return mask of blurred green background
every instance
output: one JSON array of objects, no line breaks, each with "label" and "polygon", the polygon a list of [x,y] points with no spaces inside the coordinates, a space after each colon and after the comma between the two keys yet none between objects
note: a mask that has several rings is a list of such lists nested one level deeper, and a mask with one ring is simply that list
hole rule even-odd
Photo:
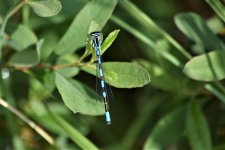
[{"label": "blurred green background", "polygon": [[[175,149],[220,150],[225,149],[225,104],[225,89],[224,85],[225,69],[224,23],[225,19],[223,1],[215,0],[169,0],[129,0],[112,0],[89,0],[61,0],[62,9],[58,14],[52,17],[41,17],[31,5],[23,5],[8,21],[4,33],[0,35],[1,45],[1,64],[2,75],[9,72],[10,76],[6,79],[1,79],[1,86],[0,98],[6,101],[47,132],[55,142],[47,142],[40,132],[36,132],[18,117],[11,112],[10,108],[0,107],[0,149],[30,150],[49,149],[108,149],[117,150],[142,149],[151,150],[162,149],[171,150]],[[84,18],[76,22],[81,31],[90,25],[90,21],[84,21],[92,18],[99,18],[98,23],[104,27],[102,31],[105,39],[113,30],[120,29],[118,36],[114,35],[116,39],[102,56],[105,62],[130,62],[133,68],[129,70],[131,75],[136,76],[141,83],[127,80],[128,85],[123,87],[120,83],[112,84],[113,98],[110,102],[110,111],[113,123],[108,127],[105,122],[104,114],[97,111],[95,115],[91,115],[92,107],[87,108],[87,115],[83,112],[73,113],[76,100],[66,103],[66,86],[72,83],[79,90],[83,88],[86,89],[84,96],[95,100],[96,77],[92,75],[81,65],[58,72],[71,79],[54,82],[54,74],[58,68],[50,67],[65,64],[72,63],[79,60],[85,50],[85,41],[86,35],[77,33],[75,39],[81,43],[71,48],[72,54],[61,56],[65,52],[54,51],[61,38],[73,30],[68,31],[73,21],[82,11]],[[26,35],[23,31],[18,34],[20,38],[16,38],[15,33],[19,25],[23,25],[30,29],[36,36],[38,40],[42,39],[46,40],[42,46],[41,60],[37,63],[32,62],[32,54],[14,56],[21,51],[15,43],[16,39],[23,44]],[[0,24],[2,29],[5,16],[22,1],[16,0],[0,0]],[[76,43],[71,36],[67,39],[65,44]],[[87,6],[93,9],[88,13],[83,10]],[[151,83],[146,78],[143,72],[150,75]],[[97,107],[93,107],[93,111],[103,105],[96,102]],[[51,8],[56,0],[49,0]],[[34,43],[24,50],[36,47]],[[144,71],[134,74],[140,68]],[[92,16],[95,12],[99,12],[97,16]],[[202,56],[198,61],[194,58]],[[80,82],[75,84],[72,79]],[[204,60],[206,56],[210,61]],[[43,65],[48,65],[47,70]],[[118,64],[115,68],[121,68]]]}]

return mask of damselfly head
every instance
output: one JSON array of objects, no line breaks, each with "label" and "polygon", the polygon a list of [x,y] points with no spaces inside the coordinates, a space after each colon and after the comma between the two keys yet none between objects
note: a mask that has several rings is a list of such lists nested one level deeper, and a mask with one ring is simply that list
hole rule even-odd
[{"label": "damselfly head", "polygon": [[90,43],[93,47],[100,46],[103,40],[103,34],[101,32],[97,31],[93,32],[91,32],[88,36],[87,42]]},{"label": "damselfly head", "polygon": [[102,36],[102,33],[100,31],[97,31],[89,33],[93,36],[97,37]]}]

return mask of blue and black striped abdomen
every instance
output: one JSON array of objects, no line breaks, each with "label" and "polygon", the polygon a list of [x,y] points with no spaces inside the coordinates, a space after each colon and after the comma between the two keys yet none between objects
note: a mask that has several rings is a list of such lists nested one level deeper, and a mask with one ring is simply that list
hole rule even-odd
[{"label": "blue and black striped abdomen", "polygon": [[100,80],[100,93],[99,93],[102,98],[104,102],[105,110],[106,120],[107,124],[111,124],[111,122],[109,110],[109,105],[108,94],[105,81],[104,75],[104,71],[102,66],[101,51],[101,44],[102,40],[101,37],[101,33],[99,32],[95,32],[91,34],[93,35],[92,36],[93,46],[95,50],[97,59],[97,73],[98,77]]}]

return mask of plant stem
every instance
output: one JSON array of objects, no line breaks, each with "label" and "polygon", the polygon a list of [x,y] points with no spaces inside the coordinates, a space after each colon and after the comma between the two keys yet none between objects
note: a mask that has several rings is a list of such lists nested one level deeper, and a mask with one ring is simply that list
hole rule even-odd
[{"label": "plant stem", "polygon": [[39,126],[31,120],[28,118],[21,112],[14,107],[12,106],[4,100],[0,98],[0,105],[1,105],[12,112],[13,113],[26,123],[32,128],[46,140],[49,144],[54,145],[54,139],[45,131]]},{"label": "plant stem", "polygon": [[86,63],[80,62],[80,60],[77,61],[72,63],[62,64],[58,64],[50,66],[46,66],[45,64],[40,64],[36,66],[30,67],[22,67],[11,65],[5,65],[2,67],[9,68],[10,68],[14,70],[18,70],[23,72],[27,72],[28,70],[33,68],[42,69],[46,69],[55,70],[64,68],[69,67],[77,67],[88,66],[94,62],[84,62]]}]

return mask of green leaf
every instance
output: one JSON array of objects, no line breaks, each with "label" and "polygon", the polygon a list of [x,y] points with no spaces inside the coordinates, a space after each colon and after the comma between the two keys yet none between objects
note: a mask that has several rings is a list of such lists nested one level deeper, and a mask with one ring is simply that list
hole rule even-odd
[{"label": "green leaf", "polygon": [[[101,48],[101,55],[109,48],[116,38],[120,30],[115,30],[111,32],[106,38],[103,42]],[[91,62],[93,62],[97,60],[96,57],[96,53],[95,50],[92,56]]]},{"label": "green leaf", "polygon": [[66,68],[57,69],[57,72],[68,78],[73,77],[79,73],[80,69],[77,67],[64,67]]},{"label": "green leaf", "polygon": [[117,3],[117,0],[104,1],[100,0],[94,0],[92,1],[91,1],[86,5],[83,8],[75,18],[74,20],[67,31],[57,45],[55,51],[58,55],[63,55],[72,53],[78,49],[79,48],[85,45],[86,38],[91,21],[95,20],[100,26],[101,27],[103,27],[106,23],[111,15]]},{"label": "green leaf", "polygon": [[[92,40],[91,33],[94,32],[99,31],[100,33],[101,29],[101,28],[97,22],[93,21],[92,21],[89,28],[87,38],[86,44],[85,51],[81,58],[80,57],[80,61],[81,61],[85,58],[91,54],[92,54],[92,59],[94,55],[95,57],[95,50],[93,48],[92,44],[93,44],[91,40]],[[103,40],[103,37],[102,38]]]},{"label": "green leaf", "polygon": [[178,81],[174,79],[161,67],[155,64],[149,62],[143,59],[134,59],[136,60],[132,60],[137,63],[147,70],[151,76],[151,86],[167,91],[177,91],[178,89],[180,90],[181,81],[180,80]]},{"label": "green leaf", "polygon": [[207,20],[207,25],[214,34],[218,34],[223,28],[223,23],[221,19],[217,16],[214,16],[210,18]]},{"label": "green leaf", "polygon": [[89,34],[93,32],[100,31],[101,31],[101,27],[100,26],[97,22],[93,20],[93,22],[92,20],[89,28],[88,33]]},{"label": "green leaf", "polygon": [[205,22],[201,17],[196,14],[192,13],[183,13],[175,16],[175,22],[179,29],[189,38],[194,41],[198,44],[202,45],[205,49],[211,50],[218,49],[225,49],[225,46],[223,42],[218,38],[216,36],[209,28]]},{"label": "green leaf", "polygon": [[210,136],[210,132],[208,127],[207,122],[205,118],[203,112],[202,114],[201,109],[198,103],[194,101],[193,100],[190,104],[187,117],[187,130],[188,136],[191,146],[193,150],[198,150],[202,149],[211,150],[212,148],[212,144]]},{"label": "green leaf", "polygon": [[[144,69],[139,65],[135,63],[119,62],[105,62],[104,64],[103,62],[104,73],[105,79],[106,77],[106,82],[111,85],[118,88],[130,88],[141,87],[149,83],[150,81],[150,77],[147,71]],[[90,65],[82,67],[83,70],[93,75],[96,75],[96,65]]]},{"label": "green leaf", "polygon": [[101,49],[101,54],[102,54],[109,48],[116,38],[120,30],[118,29],[113,31],[107,36],[107,37],[102,44]]},{"label": "green leaf", "polygon": [[214,10],[221,19],[225,22],[225,8],[223,4],[220,0],[206,0],[206,1]]},{"label": "green leaf", "polygon": [[104,114],[104,106],[102,103],[98,102],[95,100],[96,96],[92,91],[90,96],[89,94],[91,90],[88,88],[83,86],[78,82],[74,80],[68,80],[60,74],[58,73],[56,73],[56,77],[55,81],[57,88],[59,91],[66,106],[75,113],[79,113],[87,115],[100,115]]},{"label": "green leaf", "polygon": [[9,65],[11,65],[19,67],[31,67],[37,65],[39,62],[39,60],[37,52],[33,50],[27,49],[29,50],[25,50],[21,52],[16,53],[12,55],[9,61]]},{"label": "green leaf", "polygon": [[38,62],[42,61],[41,60],[41,57],[42,53],[41,55],[42,51],[41,51],[44,41],[42,38],[41,40],[39,40],[36,44],[36,49],[38,57]]},{"label": "green leaf", "polygon": [[[64,23],[74,17],[87,2],[87,0],[78,0],[70,2],[72,1],[70,0],[61,0],[61,4],[63,7],[60,12],[55,16],[51,17],[47,19],[42,17],[30,17],[29,20],[29,25],[32,29],[36,29],[45,28],[46,26],[50,26],[54,24],[59,24]],[[50,31],[49,29],[48,31]]]},{"label": "green leaf", "polygon": [[162,149],[166,146],[169,146],[169,144],[175,144],[178,139],[182,136],[185,130],[185,121],[182,120],[185,120],[186,112],[187,109],[186,104],[185,106],[181,106],[178,108],[177,108],[159,120],[159,121],[155,126],[153,129],[152,133],[150,135],[147,139],[145,144],[144,145],[144,149],[152,149],[156,150],[158,149]]},{"label": "green leaf", "polygon": [[23,67],[31,67],[36,65],[40,62],[41,58],[41,49],[44,42],[44,40],[43,39],[39,40],[36,44],[36,51],[29,49],[19,52],[16,53],[12,55],[9,61],[9,64],[14,66]]},{"label": "green leaf", "polygon": [[62,127],[62,129],[66,131],[66,132],[74,143],[75,143],[83,149],[97,150],[98,148],[90,141],[75,128],[68,123],[68,122],[58,115],[54,113],[52,113],[49,109],[49,113],[53,119],[54,119],[56,123]]},{"label": "green leaf", "polygon": [[52,54],[55,44],[56,42],[57,44],[58,38],[58,37],[56,33],[54,32],[46,32],[40,37],[44,39],[44,42],[41,49],[41,59],[44,60],[48,59],[48,57]]},{"label": "green leaf", "polygon": [[13,41],[11,41],[11,47],[15,48],[15,50],[20,51],[24,50],[26,48],[31,45],[36,43],[38,41],[36,36],[28,27],[23,25],[19,25],[15,32],[13,33],[11,37]]},{"label": "green leaf", "polygon": [[190,78],[195,80],[204,81],[212,81],[221,80],[225,78],[225,72],[224,68],[225,64],[225,51],[223,50],[219,51],[213,51],[206,54],[203,54],[199,56],[194,57],[190,60],[188,61],[184,67],[183,72]]},{"label": "green leaf", "polygon": [[27,4],[31,6],[36,14],[40,16],[41,17],[49,17],[57,15],[60,11],[62,7],[61,2],[57,0],[46,0],[44,1],[29,1]]}]

